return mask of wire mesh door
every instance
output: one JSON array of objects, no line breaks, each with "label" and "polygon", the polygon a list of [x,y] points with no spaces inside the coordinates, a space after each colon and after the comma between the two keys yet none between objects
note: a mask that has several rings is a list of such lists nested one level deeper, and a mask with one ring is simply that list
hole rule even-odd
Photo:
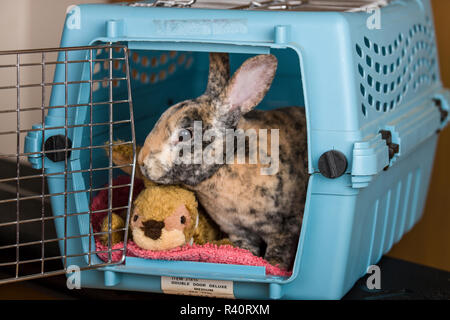
[{"label": "wire mesh door", "polygon": [[[0,272],[0,283],[29,279],[64,273],[74,265],[82,270],[123,263],[125,256],[130,208],[134,177],[119,185],[114,181],[124,167],[134,175],[136,152],[133,114],[128,65],[128,49],[124,46],[107,44],[97,46],[0,52]],[[112,149],[126,145],[131,146],[133,153],[130,161],[116,165],[112,162]],[[119,187],[128,199],[128,206],[116,207],[114,198]],[[125,215],[125,221],[118,229],[110,215],[119,210]],[[101,209],[93,210],[91,204],[99,194],[103,194],[104,203]],[[111,240],[116,233],[124,239],[119,245],[114,245]],[[99,229],[94,227],[92,222],[100,217],[103,227]],[[119,254],[120,259],[112,259]]]}]

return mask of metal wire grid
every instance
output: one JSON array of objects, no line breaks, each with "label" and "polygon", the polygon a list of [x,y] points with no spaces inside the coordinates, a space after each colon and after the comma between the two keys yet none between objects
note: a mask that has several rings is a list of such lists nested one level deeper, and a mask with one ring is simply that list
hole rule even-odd
[{"label": "metal wire grid", "polygon": [[[66,273],[71,258],[84,257],[87,263],[80,270],[92,269],[108,265],[124,263],[128,230],[128,220],[133,187],[136,152],[132,103],[128,64],[128,49],[124,46],[107,44],[95,46],[66,48],[11,51],[0,52],[0,71],[10,70],[9,75],[15,73],[16,82],[3,85],[14,77],[0,76],[0,95],[9,90],[15,91],[16,107],[10,108],[1,106],[8,98],[0,98],[0,117],[16,115],[15,130],[0,128],[0,137],[15,136],[16,145],[13,151],[6,146],[0,152],[1,169],[0,185],[0,283],[4,283]],[[106,189],[108,193],[108,210],[93,211],[89,205],[89,210],[82,212],[68,212],[70,197],[80,193],[88,193],[91,200],[96,193]],[[68,225],[69,220],[88,214],[90,222],[92,215],[106,212],[108,217],[108,232],[94,232],[90,224],[87,232],[76,234],[69,233],[73,226]],[[127,210],[126,226],[113,232],[123,232],[125,240],[122,247],[114,250],[111,242],[112,228],[112,212],[118,210]],[[115,167],[112,161],[112,148],[119,145],[132,145],[133,153],[133,162]],[[69,87],[89,85],[89,101],[85,103],[70,103],[69,98]],[[38,88],[41,92],[40,106],[24,107],[22,103],[23,97],[22,91],[27,88]],[[71,146],[69,132],[78,128],[89,129],[89,145]],[[69,164],[71,154],[75,151],[89,152],[89,165],[74,171]],[[131,166],[133,174],[130,184],[120,185],[113,185],[114,170]],[[114,207],[112,196],[114,188],[129,187],[128,206]],[[40,150],[29,152],[24,151],[24,134],[41,133]],[[46,117],[49,110],[64,109],[64,124],[57,126],[46,126]],[[74,112],[76,108],[89,108],[89,123],[69,123],[69,113]],[[64,132],[64,148],[60,146],[51,150],[46,150],[46,138],[56,131]],[[81,64],[89,70],[89,79],[70,79],[69,69],[71,64]],[[24,84],[21,78],[24,69],[32,67],[41,69],[40,81]],[[89,176],[86,190],[75,190],[68,184],[74,174],[84,174]],[[64,105],[50,105],[48,97],[51,91],[64,85]],[[80,241],[84,238],[89,238],[89,250],[72,253],[68,252],[68,241]],[[50,192],[46,180],[53,177],[64,178],[64,190],[57,192]],[[115,137],[114,130],[118,126],[127,126],[131,139],[120,142],[114,142]],[[107,79],[95,79],[93,70],[96,63],[109,64]],[[96,83],[102,83],[108,89],[107,98],[103,101],[98,101],[92,90]],[[23,128],[24,113],[40,114],[31,121],[42,122],[42,127]],[[50,213],[49,200],[56,197],[63,198],[65,211]],[[109,140],[97,145],[94,141],[97,129],[102,126],[107,126]],[[106,234],[108,239],[106,251],[95,251],[94,237]],[[105,105],[109,113],[108,121],[95,122],[94,110]],[[64,81],[49,81],[47,74],[50,67],[50,73],[56,68],[63,69]],[[104,152],[108,163],[104,166],[95,164],[94,151],[106,149],[110,152]],[[113,73],[113,64],[116,60],[126,64],[125,76],[115,77]],[[46,170],[55,163],[47,157],[51,154],[64,154],[64,160],[59,163],[60,170]],[[125,99],[115,100],[115,85],[119,82],[125,82]],[[102,187],[94,187],[96,173],[107,171],[106,185]],[[116,120],[114,112],[118,107],[127,108],[126,116]],[[55,222],[60,224],[63,219],[63,236],[58,236],[55,231]],[[108,253],[108,261],[101,261],[92,257],[100,253]],[[112,255],[114,251],[122,251],[122,257],[120,261],[113,262]],[[31,169],[25,163],[26,158],[35,160],[35,166],[41,169]],[[102,50],[108,52],[108,58],[100,59],[96,58],[96,53]],[[85,55],[85,59],[72,59],[68,56],[80,53]],[[60,252],[54,247],[59,244]]]},{"label": "metal wire grid", "polygon": [[132,6],[179,7],[205,8],[218,9],[251,10],[270,10],[293,11],[361,11],[373,7],[382,7],[388,5],[391,0],[261,0],[257,1],[241,0],[222,1],[204,0],[147,0],[128,4]]},{"label": "metal wire grid", "polygon": [[267,10],[276,10],[299,11],[361,11],[371,7],[381,7],[387,5],[391,0],[293,0],[268,0],[266,1],[251,1],[250,3],[234,7],[233,9]]}]

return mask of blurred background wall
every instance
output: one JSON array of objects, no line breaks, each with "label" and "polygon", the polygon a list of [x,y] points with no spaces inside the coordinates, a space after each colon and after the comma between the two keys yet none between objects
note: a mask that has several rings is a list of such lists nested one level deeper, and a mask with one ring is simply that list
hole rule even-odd
[{"label": "blurred background wall", "polygon": [[[0,31],[0,50],[32,49],[58,47],[60,40],[67,8],[71,5],[85,3],[105,3],[109,0],[0,0],[0,19],[2,27]],[[39,107],[41,100],[41,88],[30,88],[23,91],[21,97],[21,105],[25,107]],[[21,69],[21,83],[40,83],[40,67],[30,67]],[[14,109],[17,103],[15,90],[3,90],[0,102],[0,109]],[[0,135],[1,153],[16,154],[16,137],[12,135]],[[22,127],[29,129],[33,124],[41,122],[41,111],[33,112],[22,112],[20,120]],[[7,113],[0,116],[0,126],[2,126],[2,132],[16,130],[16,113]],[[15,68],[0,69],[0,85],[15,85],[16,79]],[[14,57],[0,57],[0,64],[16,63],[15,61],[7,60]],[[49,73],[48,80],[52,80]],[[23,142],[24,133],[21,138]],[[50,90],[47,90],[49,96]]]},{"label": "blurred background wall", "polygon": [[[441,133],[432,180],[424,216],[420,223],[397,244],[388,255],[450,271],[450,128]],[[69,5],[74,4],[101,2],[108,2],[108,0],[1,0],[0,20],[4,26],[0,31],[0,50],[28,49],[33,48],[58,46],[65,17],[66,10]],[[432,0],[434,10],[440,60],[442,79],[446,87],[450,88],[450,0]],[[0,138],[0,144],[2,151],[15,153],[16,141],[6,136]],[[31,113],[20,118],[24,125],[29,128],[33,123],[40,122],[40,118]],[[2,97],[0,108],[15,105],[15,100]],[[24,102],[40,101],[40,97],[32,93],[25,98]],[[11,121],[14,125],[15,120],[3,116],[0,120],[0,126],[8,125]],[[0,82],[9,77],[0,75]]]},{"label": "blurred background wall", "polygon": [[0,50],[28,49],[59,46],[66,11],[69,6],[74,4],[91,3],[105,3],[109,0],[1,0],[0,7],[0,17],[3,27],[1,31],[1,35]]}]

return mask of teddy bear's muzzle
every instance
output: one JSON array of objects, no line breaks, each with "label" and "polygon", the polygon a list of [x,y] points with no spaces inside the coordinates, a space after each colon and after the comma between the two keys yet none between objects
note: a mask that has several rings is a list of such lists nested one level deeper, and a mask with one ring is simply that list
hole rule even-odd
[{"label": "teddy bear's muzzle", "polygon": [[149,220],[142,223],[143,227],[140,228],[144,231],[145,236],[150,238],[154,240],[160,239],[162,232],[163,227],[164,229],[165,223],[162,221],[153,220]]}]

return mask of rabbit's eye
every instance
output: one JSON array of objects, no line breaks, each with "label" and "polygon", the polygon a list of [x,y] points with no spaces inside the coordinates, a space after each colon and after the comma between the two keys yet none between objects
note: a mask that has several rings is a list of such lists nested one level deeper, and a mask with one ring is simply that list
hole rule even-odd
[{"label": "rabbit's eye", "polygon": [[191,140],[192,136],[192,131],[189,127],[188,129],[184,129],[180,130],[179,135],[179,142],[185,142]]}]

